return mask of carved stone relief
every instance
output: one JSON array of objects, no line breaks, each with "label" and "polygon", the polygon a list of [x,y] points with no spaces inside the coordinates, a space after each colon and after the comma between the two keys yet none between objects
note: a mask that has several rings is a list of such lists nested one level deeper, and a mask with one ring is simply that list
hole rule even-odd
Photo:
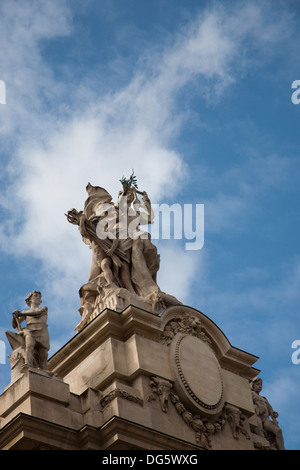
[{"label": "carved stone relief", "polygon": [[221,412],[224,402],[224,396],[222,372],[214,352],[213,343],[201,321],[197,316],[185,311],[181,315],[177,315],[167,322],[161,335],[161,342],[169,347],[170,362],[174,377],[174,389],[183,403],[196,413],[202,413],[207,416],[216,415]]},{"label": "carved stone relief", "polygon": [[195,432],[195,438],[197,443],[203,447],[208,448],[212,447],[210,437],[220,431],[223,427],[226,421],[222,415],[213,423],[209,421],[206,417],[200,416],[200,414],[195,414],[185,407],[176,393],[174,392],[172,383],[166,380],[156,376],[151,378],[150,385],[153,393],[149,396],[148,401],[156,400],[156,396],[159,399],[162,411],[167,414],[169,401],[173,404],[177,412],[182,418],[186,425],[192,428]]},{"label": "carved stone relief", "polygon": [[247,429],[246,428],[246,423],[247,419],[240,409],[234,406],[230,405],[226,403],[224,408],[226,415],[227,422],[229,423],[232,432],[233,438],[238,439],[241,433],[243,435],[249,440],[250,439],[250,435]]},{"label": "carved stone relief", "polygon": [[155,395],[157,395],[160,401],[162,411],[167,413],[168,406],[168,402],[173,384],[167,380],[163,379],[159,377],[152,377],[150,381],[150,385],[154,394],[149,396],[148,401],[154,400],[156,399]]},{"label": "carved stone relief", "polygon": [[224,403],[224,398],[223,381],[220,366],[212,350],[207,343],[197,337],[186,334],[178,333],[175,337],[170,348],[170,360],[173,366],[174,374],[176,378],[175,384],[175,388],[181,399],[187,404],[193,408],[196,413],[200,411],[207,415],[215,415],[221,411]]},{"label": "carved stone relief", "polygon": [[116,388],[110,392],[105,395],[104,394],[100,400],[100,404],[103,408],[109,404],[110,402],[116,398],[122,398],[140,405],[141,406],[143,405],[143,401],[141,398],[126,391],[118,388]]},{"label": "carved stone relief", "polygon": [[239,408],[225,403],[224,396],[224,387],[221,368],[214,351],[214,344],[206,329],[198,317],[185,311],[182,315],[177,315],[168,321],[163,330],[160,341],[169,347],[170,360],[175,379],[171,382],[159,377],[151,377],[150,386],[152,390],[149,401],[159,399],[162,411],[167,414],[168,408],[168,403],[171,402],[185,423],[195,431],[195,438],[197,443],[205,448],[212,448],[211,438],[222,430],[226,422],[230,427],[234,439],[238,439],[242,436],[248,440],[250,439],[248,419]]},{"label": "carved stone relief", "polygon": [[180,316],[178,316],[172,319],[167,323],[161,336],[161,342],[169,346],[176,334],[181,333],[188,334],[196,337],[207,343],[212,347],[212,342],[208,335],[206,330],[199,318],[186,312],[185,312]]}]

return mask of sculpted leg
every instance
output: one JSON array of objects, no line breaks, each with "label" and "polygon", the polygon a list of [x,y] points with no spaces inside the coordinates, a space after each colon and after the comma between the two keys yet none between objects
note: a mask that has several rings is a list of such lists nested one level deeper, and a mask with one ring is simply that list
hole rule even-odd
[{"label": "sculpted leg", "polygon": [[284,444],[284,442],[281,428],[280,427],[272,423],[271,421],[267,420],[264,423],[264,427],[266,431],[275,436],[276,443],[278,448],[278,450],[283,450],[285,449]]},{"label": "sculpted leg", "polygon": [[34,355],[35,341],[30,335],[26,335],[25,338],[25,348],[26,358],[26,362],[28,365],[28,366],[32,367],[34,366],[33,362],[35,361],[33,359]]},{"label": "sculpted leg", "polygon": [[131,282],[131,278],[129,268],[127,264],[128,263],[123,263],[120,274],[121,275],[121,279],[124,285],[124,287],[132,293],[135,294],[135,292]]},{"label": "sculpted leg", "polygon": [[112,283],[113,281],[113,275],[111,269],[111,260],[108,258],[104,258],[102,262],[101,263],[101,268],[104,274],[107,283]]},{"label": "sculpted leg", "polygon": [[48,354],[48,350],[45,348],[40,348],[39,351],[39,365],[41,369],[46,370],[48,367],[47,362]]}]

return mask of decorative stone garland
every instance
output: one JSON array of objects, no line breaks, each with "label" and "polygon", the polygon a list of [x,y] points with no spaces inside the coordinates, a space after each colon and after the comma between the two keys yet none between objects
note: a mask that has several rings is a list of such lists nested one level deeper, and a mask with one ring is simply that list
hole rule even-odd
[{"label": "decorative stone garland", "polygon": [[150,381],[150,386],[152,389],[153,394],[149,396],[148,401],[156,400],[157,396],[160,401],[162,411],[166,413],[168,410],[168,398],[174,406],[177,412],[181,416],[185,423],[195,431],[195,436],[197,444],[198,444],[205,448],[211,448],[211,443],[210,436],[222,430],[226,421],[225,416],[221,413],[220,417],[212,424],[207,418],[197,415],[192,414],[182,403],[172,389],[173,385],[172,383],[159,377],[152,377]]}]

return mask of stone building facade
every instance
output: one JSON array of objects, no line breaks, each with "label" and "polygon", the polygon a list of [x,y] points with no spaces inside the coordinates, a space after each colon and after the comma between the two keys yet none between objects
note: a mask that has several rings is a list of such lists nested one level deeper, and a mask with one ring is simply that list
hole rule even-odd
[{"label": "stone building facade", "polygon": [[48,361],[48,371],[29,367],[9,385],[0,397],[0,449],[54,449],[77,450],[82,449],[131,450],[144,449],[148,450],[253,449],[267,449],[272,447],[272,442],[257,434],[257,418],[249,384],[260,372],[252,366],[258,357],[233,347],[219,328],[206,316],[197,310],[184,306],[169,307],[160,317],[135,306],[128,306],[123,312],[106,309],[91,321],[54,355]]}]

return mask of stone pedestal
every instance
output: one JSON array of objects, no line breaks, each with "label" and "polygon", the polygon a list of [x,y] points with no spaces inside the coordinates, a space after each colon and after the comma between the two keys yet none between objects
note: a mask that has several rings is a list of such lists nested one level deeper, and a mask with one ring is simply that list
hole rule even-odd
[{"label": "stone pedestal", "polygon": [[106,309],[92,320],[52,357],[48,362],[50,374],[35,369],[27,371],[7,388],[0,398],[0,449],[62,449],[71,450],[82,449],[131,450],[135,449],[158,450],[244,449],[267,448],[268,444],[254,434],[256,426],[254,410],[249,383],[260,371],[252,367],[258,357],[233,347],[219,328],[207,316],[196,310],[182,305],[170,307],[159,316],[135,306],[129,306],[121,312]]}]

